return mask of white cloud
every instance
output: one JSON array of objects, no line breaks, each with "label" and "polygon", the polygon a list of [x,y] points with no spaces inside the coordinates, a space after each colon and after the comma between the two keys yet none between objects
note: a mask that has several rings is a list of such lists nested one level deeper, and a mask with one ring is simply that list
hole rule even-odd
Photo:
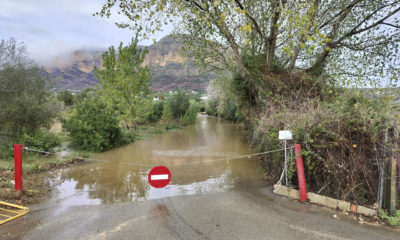
[{"label": "white cloud", "polygon": [[[128,43],[133,36],[133,32],[126,29],[119,29],[113,22],[122,20],[120,16],[113,16],[109,19],[91,16],[92,14],[101,9],[102,4],[106,0],[17,0],[0,0],[2,9],[0,13],[0,39],[6,39],[10,37],[16,37],[19,41],[23,41],[26,45],[33,59],[42,62],[47,61],[66,52],[86,48],[106,48],[112,45],[117,45],[121,42]],[[157,34],[153,37],[158,40],[165,35],[172,31],[171,27],[167,27],[165,31]],[[150,41],[142,41],[141,44],[150,44]]]}]

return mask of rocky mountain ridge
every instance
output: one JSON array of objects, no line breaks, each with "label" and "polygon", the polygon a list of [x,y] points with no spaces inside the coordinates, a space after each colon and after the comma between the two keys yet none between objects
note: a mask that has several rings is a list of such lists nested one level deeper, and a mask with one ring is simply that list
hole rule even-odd
[{"label": "rocky mountain ridge", "polygon": [[[199,67],[195,66],[193,58],[182,52],[182,42],[176,37],[170,35],[163,38],[157,43],[147,47],[149,51],[144,61],[144,65],[149,66],[152,77],[152,90],[163,92],[179,89],[184,89],[190,91],[204,92],[206,89],[210,80],[214,78],[214,74],[202,72]],[[94,66],[101,68],[101,53],[107,49],[87,49],[85,50],[78,50],[56,58],[49,64],[44,65],[43,69],[45,73],[55,84],[54,90],[59,91],[65,89],[69,89],[72,91],[79,91],[88,87],[92,87],[97,84],[97,80],[94,76]],[[145,48],[143,45],[139,48]]]}]

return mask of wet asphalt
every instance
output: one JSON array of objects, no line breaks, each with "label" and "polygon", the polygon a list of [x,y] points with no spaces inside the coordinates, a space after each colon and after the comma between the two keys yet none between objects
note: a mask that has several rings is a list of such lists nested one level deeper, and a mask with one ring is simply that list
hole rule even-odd
[{"label": "wet asphalt", "polygon": [[[56,215],[46,216],[52,207],[40,204],[33,207],[30,214],[0,227],[0,233],[1,239],[136,239],[284,239],[358,239],[363,240],[374,239],[400,239],[400,232],[388,227],[365,224],[360,224],[350,216],[325,208],[308,203],[301,203],[274,195],[269,189],[261,186],[254,188],[245,187],[241,190],[196,195],[171,197],[142,201],[121,203],[109,205],[86,205],[73,207]],[[332,214],[337,214],[340,218],[334,219]]]}]

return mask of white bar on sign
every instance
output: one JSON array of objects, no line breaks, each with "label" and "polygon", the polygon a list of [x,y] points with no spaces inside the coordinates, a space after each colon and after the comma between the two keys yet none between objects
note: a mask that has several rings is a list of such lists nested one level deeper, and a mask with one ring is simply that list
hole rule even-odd
[{"label": "white bar on sign", "polygon": [[159,175],[151,175],[151,180],[168,180],[169,176],[168,174],[163,174]]}]

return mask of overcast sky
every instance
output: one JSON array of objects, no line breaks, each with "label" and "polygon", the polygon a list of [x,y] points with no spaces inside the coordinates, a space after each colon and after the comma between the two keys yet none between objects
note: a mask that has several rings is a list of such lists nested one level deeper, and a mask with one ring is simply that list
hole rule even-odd
[{"label": "overcast sky", "polygon": [[[107,0],[0,0],[0,39],[7,39],[14,36],[19,41],[24,42],[27,47],[30,54],[31,58],[42,63],[53,58],[53,57],[62,55],[69,51],[80,49],[95,48],[106,48],[112,45],[118,45],[121,41],[125,43],[129,42],[133,36],[133,32],[125,29],[119,29],[114,23],[117,19],[108,19],[97,16],[92,16],[93,13],[100,10],[102,3]],[[158,40],[170,32],[172,30],[168,28],[163,32],[158,33],[150,38]],[[152,40],[139,42],[143,45],[150,45]]]}]

